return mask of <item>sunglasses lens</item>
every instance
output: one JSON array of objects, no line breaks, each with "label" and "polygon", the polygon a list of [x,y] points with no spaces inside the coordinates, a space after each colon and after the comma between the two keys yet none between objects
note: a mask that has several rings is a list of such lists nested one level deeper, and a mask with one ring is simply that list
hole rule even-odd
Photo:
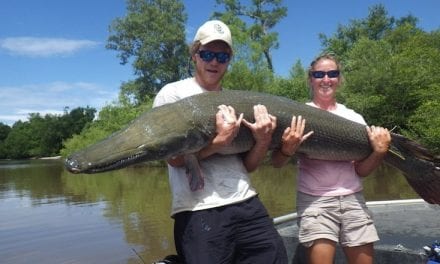
[{"label": "sunglasses lens", "polygon": [[229,61],[230,57],[230,55],[228,53],[224,52],[218,52],[220,53],[216,53],[216,57],[218,62],[221,63],[225,63]]},{"label": "sunglasses lens", "polygon": [[199,50],[199,55],[202,60],[206,62],[209,62],[213,60],[215,56],[215,53],[210,51],[204,50],[200,51]]},{"label": "sunglasses lens", "polygon": [[218,52],[218,53],[206,50],[202,50],[198,52],[198,53],[201,59],[206,62],[209,62],[216,58],[218,62],[223,64],[224,63],[228,62],[230,58],[230,54],[226,52]]},{"label": "sunglasses lens", "polygon": [[325,77],[326,74],[329,78],[335,78],[339,77],[340,72],[338,71],[340,70],[333,70],[331,71],[326,72],[322,71],[314,71],[311,73],[313,78],[315,78],[320,79]]},{"label": "sunglasses lens", "polygon": [[312,74],[313,78],[324,78],[324,77],[326,73],[323,71],[313,71]]},{"label": "sunglasses lens", "polygon": [[328,71],[327,74],[329,78],[335,78],[339,76],[340,72],[337,70],[331,70],[333,71]]}]

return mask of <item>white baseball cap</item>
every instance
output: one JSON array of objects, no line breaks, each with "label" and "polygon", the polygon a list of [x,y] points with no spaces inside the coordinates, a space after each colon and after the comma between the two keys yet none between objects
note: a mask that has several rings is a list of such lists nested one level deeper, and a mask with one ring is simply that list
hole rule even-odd
[{"label": "white baseball cap", "polygon": [[198,29],[194,39],[194,43],[196,41],[200,41],[201,44],[204,45],[208,43],[213,41],[220,40],[226,42],[230,47],[232,50],[232,39],[230,30],[227,25],[222,22],[223,21],[215,20],[211,20],[206,22]]}]

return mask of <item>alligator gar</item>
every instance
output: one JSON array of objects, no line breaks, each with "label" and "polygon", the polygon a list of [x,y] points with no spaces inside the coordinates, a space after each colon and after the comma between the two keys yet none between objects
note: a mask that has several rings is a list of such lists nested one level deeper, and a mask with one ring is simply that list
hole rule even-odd
[{"label": "alligator gar", "polygon": [[[296,153],[312,159],[339,160],[361,160],[365,158],[372,152],[365,126],[351,121],[328,112],[282,97],[255,92],[230,90],[218,92],[208,92],[185,98],[173,103],[154,108],[144,113],[134,120],[128,126],[105,139],[73,154],[66,159],[65,166],[72,173],[96,173],[111,170],[119,169],[138,162],[166,159],[175,156],[195,153],[207,145],[215,135],[215,115],[218,110],[217,106],[223,104],[232,106],[239,113],[244,113],[244,118],[254,123],[253,106],[257,104],[265,105],[269,113],[277,117],[277,127],[274,132],[270,149],[275,149],[280,147],[282,133],[286,127],[290,125],[292,115],[301,116],[306,119],[305,134],[309,131],[314,131],[313,135],[302,144]],[[440,204],[440,165],[439,158],[430,153],[425,147],[401,135],[392,133],[392,141],[389,151],[385,157],[385,162],[402,171],[410,186],[425,200],[430,203]],[[230,147],[223,149],[222,154],[240,153],[247,151],[253,146],[254,142],[251,132],[246,126],[241,126],[239,133]]]}]

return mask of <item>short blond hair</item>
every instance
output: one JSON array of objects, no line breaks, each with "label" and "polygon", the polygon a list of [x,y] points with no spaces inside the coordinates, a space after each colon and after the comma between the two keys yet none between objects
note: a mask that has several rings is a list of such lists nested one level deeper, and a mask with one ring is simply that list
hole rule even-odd
[{"label": "short blond hair", "polygon": [[308,76],[310,77],[312,72],[314,69],[314,67],[318,61],[325,59],[331,60],[334,61],[337,66],[337,70],[341,71],[341,65],[335,54],[329,53],[323,53],[314,59],[311,63],[308,69]]}]

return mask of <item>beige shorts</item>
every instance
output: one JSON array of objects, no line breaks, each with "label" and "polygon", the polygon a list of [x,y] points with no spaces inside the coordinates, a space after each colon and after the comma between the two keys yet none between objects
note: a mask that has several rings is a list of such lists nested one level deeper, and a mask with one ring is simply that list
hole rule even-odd
[{"label": "beige shorts", "polygon": [[341,246],[348,247],[358,246],[374,242],[379,240],[378,234],[374,225],[371,212],[366,206],[362,192],[357,193],[345,196],[328,197],[324,196],[313,196],[299,192],[297,194],[297,212],[300,217],[298,218],[299,232],[299,242],[306,247],[313,245],[313,241],[320,239],[328,239],[340,243]]}]

